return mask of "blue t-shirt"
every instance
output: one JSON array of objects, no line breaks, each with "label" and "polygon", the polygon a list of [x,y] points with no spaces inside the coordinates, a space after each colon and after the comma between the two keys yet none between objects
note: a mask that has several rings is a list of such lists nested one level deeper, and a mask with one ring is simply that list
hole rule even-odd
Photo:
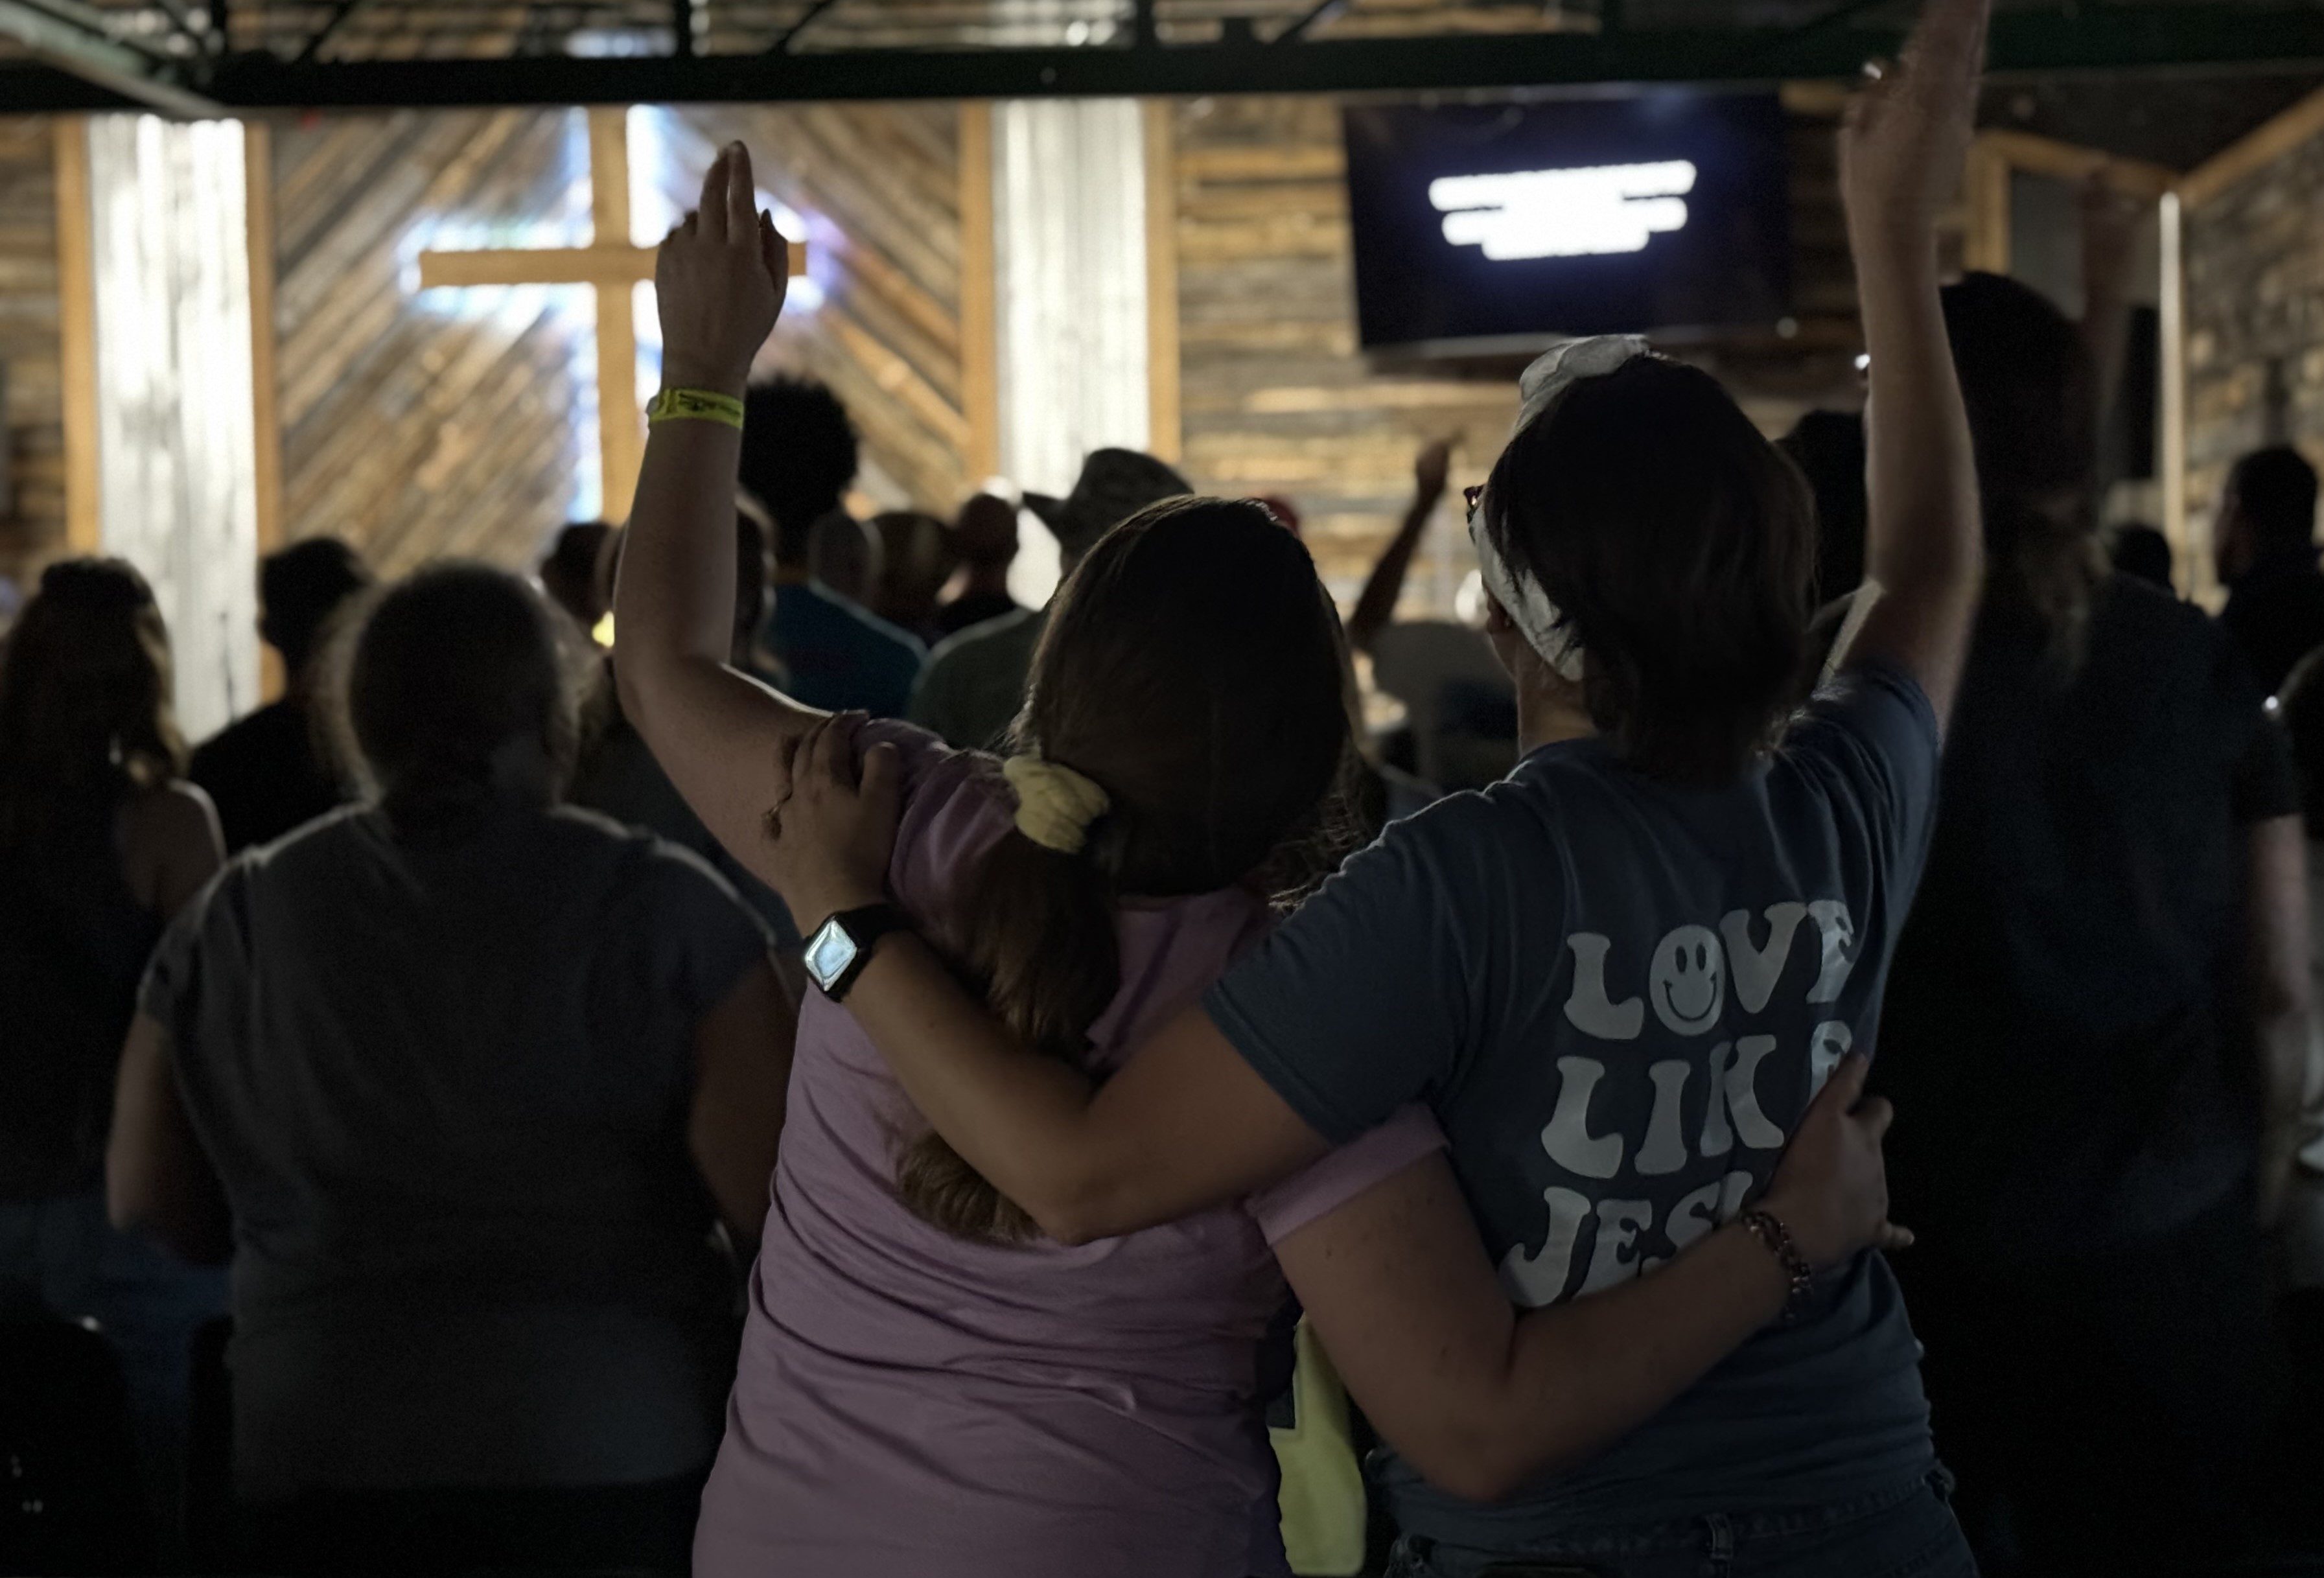
[{"label": "blue t-shirt", "polygon": [[[1699,790],[1646,779],[1596,739],[1542,747],[1490,789],[1453,797],[1389,827],[1206,997],[1213,1020],[1283,1099],[1335,1144],[1355,1137],[1414,1099],[1430,1103],[1449,1138],[1451,1159],[1512,1300],[1536,1308],[1649,1273],[1763,1191],[1813,1093],[1848,1049],[1870,1049],[1887,961],[1912,900],[1932,823],[1939,747],[1934,714],[1915,682],[1896,669],[1853,668],[1817,697],[1772,757],[1732,787]],[[1902,1482],[1932,1462],[1915,1343],[1886,1260],[1868,1253],[1822,1278],[1796,1324],[1770,1324],[1684,1395],[1595,1458],[1490,1508],[1443,1496],[1391,1457],[1382,1484],[1403,1529],[1451,1544],[1504,1551],[1586,1529],[1741,1509],[1824,1502]]]},{"label": "blue t-shirt", "polygon": [[806,706],[830,711],[860,709],[878,717],[900,717],[905,714],[927,653],[922,641],[816,583],[789,583],[777,586],[760,642],[784,669],[787,693]]}]

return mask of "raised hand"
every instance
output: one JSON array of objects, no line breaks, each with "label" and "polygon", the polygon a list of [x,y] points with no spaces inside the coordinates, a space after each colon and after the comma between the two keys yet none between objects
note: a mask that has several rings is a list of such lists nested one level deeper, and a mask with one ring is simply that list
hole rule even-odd
[{"label": "raised hand", "polygon": [[2094,262],[2124,268],[2134,258],[2141,231],[2154,206],[2149,201],[2122,189],[2109,180],[2103,165],[2082,180],[2078,194],[2078,210],[2081,229],[2086,272]]},{"label": "raised hand", "polygon": [[1990,0],[1930,0],[1899,61],[1867,86],[1849,104],[1840,137],[1841,182],[1850,230],[1860,257],[1868,245],[1904,243],[1924,245],[1932,235],[1936,215],[1953,198],[1973,131],[1977,90],[1983,66]]},{"label": "raised hand", "polygon": [[788,278],[788,247],[767,212],[756,208],[754,182],[749,152],[737,141],[720,150],[706,178],[699,204],[660,245],[656,270],[657,300],[663,337],[664,383],[670,388],[695,388],[740,396],[747,382],[752,360],[780,316]]},{"label": "raised hand", "polygon": [[1452,448],[1452,439],[1441,439],[1430,442],[1419,451],[1415,461],[1415,475],[1417,495],[1431,504],[1442,498],[1447,487]]},{"label": "raised hand", "polygon": [[1842,1261],[1865,1248],[1899,1249],[1912,1243],[1912,1234],[1887,1221],[1888,1199],[1881,1140],[1894,1120],[1894,1109],[1884,1098],[1863,1096],[1869,1060],[1859,1054],[1844,1057],[1807,1112],[1789,1144],[1763,1204],[1787,1227],[1803,1257],[1817,1269]]}]

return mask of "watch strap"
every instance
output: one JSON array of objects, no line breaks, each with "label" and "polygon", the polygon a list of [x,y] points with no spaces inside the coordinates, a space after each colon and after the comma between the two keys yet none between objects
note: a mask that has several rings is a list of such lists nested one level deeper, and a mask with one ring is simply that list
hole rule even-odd
[{"label": "watch strap", "polygon": [[879,939],[893,932],[911,929],[912,919],[894,903],[881,902],[834,914],[825,924],[837,924],[855,946],[855,953],[838,978],[825,989],[825,994],[835,1003],[842,1001],[871,962],[873,946]]}]

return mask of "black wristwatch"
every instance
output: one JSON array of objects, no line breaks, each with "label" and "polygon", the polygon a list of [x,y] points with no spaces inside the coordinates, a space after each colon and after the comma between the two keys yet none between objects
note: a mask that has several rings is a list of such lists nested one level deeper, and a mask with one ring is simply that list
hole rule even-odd
[{"label": "black wristwatch", "polygon": [[813,934],[805,946],[803,962],[808,974],[833,1002],[841,1002],[870,962],[872,946],[879,938],[892,932],[909,929],[911,920],[895,905],[882,902],[834,914]]}]

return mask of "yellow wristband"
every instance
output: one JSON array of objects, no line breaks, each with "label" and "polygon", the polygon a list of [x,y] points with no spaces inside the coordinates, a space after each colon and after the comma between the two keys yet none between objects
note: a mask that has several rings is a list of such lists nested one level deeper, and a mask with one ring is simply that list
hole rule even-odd
[{"label": "yellow wristband", "polygon": [[664,388],[646,407],[650,428],[667,420],[705,420],[721,423],[740,430],[744,426],[744,406],[741,400],[717,392],[697,390]]}]

